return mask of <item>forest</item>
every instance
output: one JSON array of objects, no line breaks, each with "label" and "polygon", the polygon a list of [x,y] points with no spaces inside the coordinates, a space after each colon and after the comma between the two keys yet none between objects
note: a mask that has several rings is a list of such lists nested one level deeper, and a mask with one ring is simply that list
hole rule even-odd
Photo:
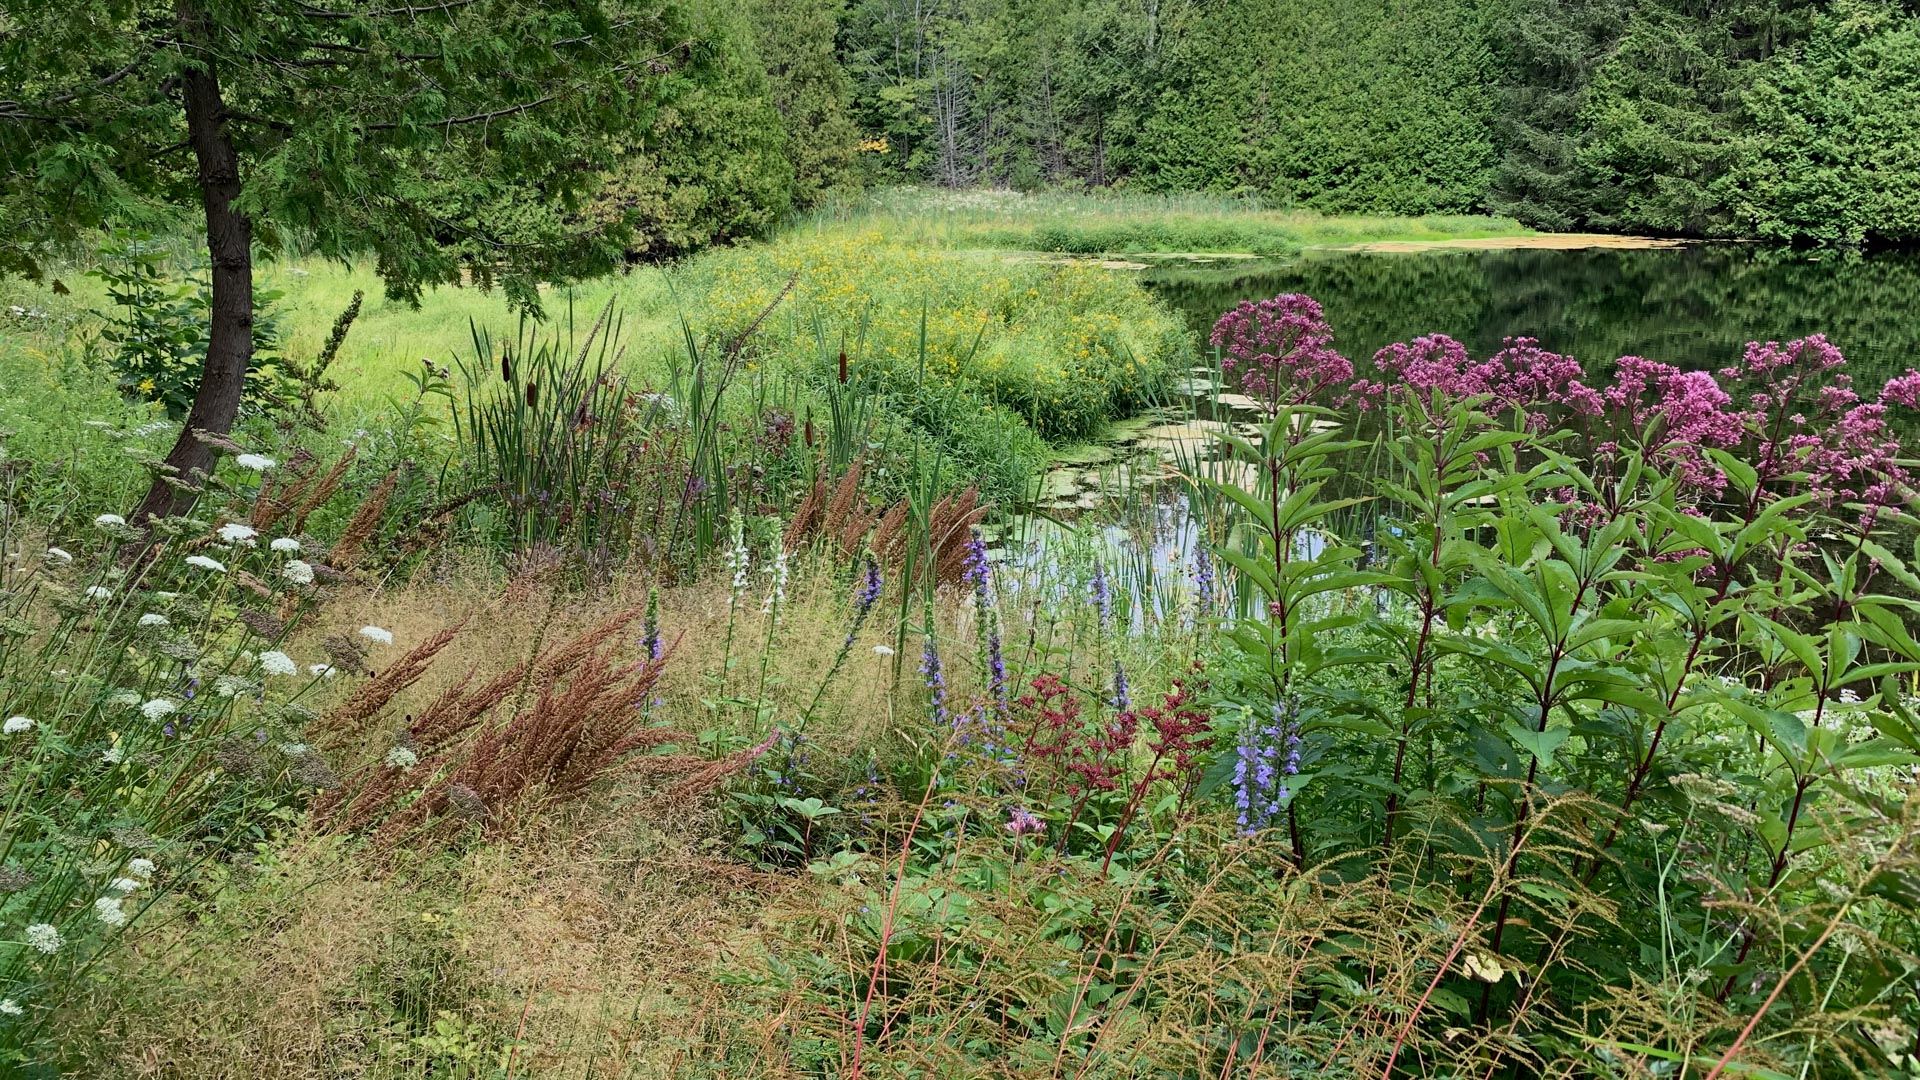
[{"label": "forest", "polygon": [[[823,32],[810,56],[768,43],[776,83],[804,72],[822,110],[847,109],[863,138],[864,176],[950,186],[1117,188],[1149,192],[1211,191],[1335,213],[1499,212],[1538,228],[1841,243],[1910,241],[1920,234],[1920,163],[1913,160],[1920,102],[1920,10],[1895,0],[1438,0],[1334,0],[1223,2],[1204,0],[859,0],[848,5],[781,0],[778,16],[838,27],[830,61]],[[848,129],[810,121],[809,131],[845,146]],[[830,176],[838,162],[809,149],[798,156]]]}]

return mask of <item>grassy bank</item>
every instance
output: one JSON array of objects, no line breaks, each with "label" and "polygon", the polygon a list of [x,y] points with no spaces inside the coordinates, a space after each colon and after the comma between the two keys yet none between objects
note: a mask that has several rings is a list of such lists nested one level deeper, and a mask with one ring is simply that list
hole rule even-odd
[{"label": "grassy bank", "polygon": [[948,191],[909,188],[880,192],[860,203],[814,214],[815,227],[834,228],[855,222],[921,246],[959,248],[975,247],[1090,255],[1219,253],[1270,256],[1290,254],[1307,247],[1334,246],[1383,241],[1428,241],[1533,235],[1533,231],[1510,219],[1469,215],[1389,216],[1333,215],[1222,196],[1046,193],[1031,195],[1008,191]]}]

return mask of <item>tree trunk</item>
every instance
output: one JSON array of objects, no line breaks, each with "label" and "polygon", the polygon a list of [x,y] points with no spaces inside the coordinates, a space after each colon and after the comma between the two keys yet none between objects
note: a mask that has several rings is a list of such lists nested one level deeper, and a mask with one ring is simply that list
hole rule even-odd
[{"label": "tree trunk", "polygon": [[[197,489],[202,481],[194,475],[211,473],[216,452],[193,435],[196,428],[220,435],[228,434],[236,418],[253,349],[253,303],[251,273],[251,221],[232,207],[241,190],[237,155],[230,135],[217,74],[208,55],[205,69],[188,68],[182,74],[183,100],[190,145],[195,155],[206,220],[208,250],[211,263],[211,301],[208,349],[198,389],[179,438],[165,460],[176,472],[171,475]],[[158,476],[133,514],[135,523],[184,513],[191,508],[198,492],[179,489]],[[184,18],[189,40],[202,36],[191,15]]]}]

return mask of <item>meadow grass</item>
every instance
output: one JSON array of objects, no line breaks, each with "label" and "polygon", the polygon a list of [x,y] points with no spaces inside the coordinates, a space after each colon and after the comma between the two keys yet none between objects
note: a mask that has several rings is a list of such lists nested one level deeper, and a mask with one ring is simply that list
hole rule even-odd
[{"label": "meadow grass", "polygon": [[799,227],[830,230],[852,226],[877,229],[896,240],[926,247],[1011,249],[1084,255],[1205,254],[1287,255],[1304,248],[1389,240],[1425,241],[1532,235],[1533,231],[1508,218],[1468,215],[1405,217],[1352,215],[1330,216],[1309,210],[1268,205],[1257,199],[1202,195],[1157,195],[1107,192],[1025,194],[1006,190],[952,191],[902,187],[819,211]]},{"label": "meadow grass", "polygon": [[[771,243],[750,243],[701,253],[670,266],[637,266],[620,275],[543,291],[547,317],[564,320],[569,306],[588,321],[611,298],[618,303],[629,334],[629,370],[661,382],[667,355],[678,345],[683,313],[695,324],[715,309],[738,314],[770,298],[768,265],[802,273],[799,297],[769,332],[771,352],[794,358],[818,343],[810,309],[830,307],[828,337],[859,339],[861,305],[897,317],[868,321],[865,338],[875,353],[898,357],[918,349],[917,309],[924,303],[945,362],[967,354],[978,329],[978,305],[958,302],[978,292],[1046,279],[1047,272],[1020,268],[985,250],[1082,254],[1189,253],[1287,254],[1303,248],[1383,240],[1431,240],[1526,235],[1530,232],[1509,219],[1469,216],[1406,218],[1325,215],[1228,197],[947,191],[904,188],[859,197],[789,223]],[[518,319],[499,292],[447,287],[427,293],[419,307],[388,299],[372,267],[290,255],[261,263],[257,288],[278,291],[283,349],[295,357],[312,357],[356,290],[367,298],[332,371],[346,407],[370,410],[408,391],[404,374],[426,357],[442,364],[469,347],[469,323],[503,331]],[[70,292],[61,296],[46,283],[0,282],[0,374],[53,355],[95,332],[94,311],[106,303],[103,286],[75,263],[55,275]],[[1045,396],[1031,383],[1068,373],[1072,341],[1028,341],[1029,325],[1000,342],[987,338],[980,358],[992,362],[996,399]],[[1151,366],[1154,346],[1143,340],[1161,332],[1126,285],[1105,287],[1099,311],[1125,320],[1135,364]],[[1068,315],[1087,310],[1084,293],[1067,290]],[[1097,274],[1131,282],[1126,269],[1072,274],[1085,282]],[[13,305],[48,318],[4,317]],[[1044,310],[1055,298],[1043,291],[1034,307]]]}]

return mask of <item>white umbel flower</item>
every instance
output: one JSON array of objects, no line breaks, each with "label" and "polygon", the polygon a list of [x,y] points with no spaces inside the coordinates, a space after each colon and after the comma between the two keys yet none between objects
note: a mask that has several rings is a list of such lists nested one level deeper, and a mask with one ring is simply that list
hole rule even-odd
[{"label": "white umbel flower", "polygon": [[55,546],[50,546],[46,552],[47,557],[57,560],[64,563],[72,563],[73,557],[70,553],[63,549]]},{"label": "white umbel flower", "polygon": [[159,720],[171,714],[177,710],[176,704],[166,698],[154,698],[141,706],[141,713],[149,720]]},{"label": "white umbel flower", "polygon": [[382,628],[371,625],[361,626],[358,632],[362,636],[378,644],[385,645],[391,645],[394,640],[392,633]]},{"label": "white umbel flower", "polygon": [[24,1015],[25,1010],[12,998],[0,999],[0,1015],[13,1016]]},{"label": "white umbel flower", "polygon": [[301,549],[301,545],[297,539],[290,537],[280,537],[272,540],[269,544],[271,551],[285,553],[298,553]]},{"label": "white umbel flower", "polygon": [[231,522],[222,526],[218,531],[218,538],[223,542],[230,545],[242,545],[250,547],[254,546],[258,531],[245,524]]},{"label": "white umbel flower", "polygon": [[15,715],[5,720],[3,729],[5,735],[12,735],[28,733],[35,727],[35,721],[23,715]]},{"label": "white umbel flower", "polygon": [[315,576],[313,567],[303,560],[295,559],[290,561],[283,567],[282,573],[286,580],[295,585],[308,585],[313,583]]},{"label": "white umbel flower", "polygon": [[138,891],[144,887],[144,881],[130,877],[121,877],[110,880],[108,887],[110,891],[123,896]]},{"label": "white umbel flower", "polygon": [[86,587],[85,594],[87,599],[97,602],[104,602],[113,596],[112,589],[103,586],[95,585]]},{"label": "white umbel flower", "polygon": [[887,657],[895,654],[895,650],[888,646],[884,645],[876,645],[873,649],[874,655],[882,657]]},{"label": "white umbel flower", "polygon": [[277,463],[272,459],[262,455],[247,453],[242,453],[234,457],[235,464],[244,469],[254,472],[264,472],[275,467]]},{"label": "white umbel flower", "polygon": [[332,678],[338,673],[335,666],[323,663],[316,663],[309,666],[308,671],[310,675],[316,678]]},{"label": "white umbel flower", "polygon": [[297,673],[299,667],[286,653],[274,650],[261,653],[258,658],[260,665],[267,675],[292,675]]},{"label": "white umbel flower", "polygon": [[125,761],[125,751],[123,747],[115,745],[102,752],[100,756],[102,763],[112,766],[117,766]]},{"label": "white umbel flower", "polygon": [[142,857],[136,857],[128,861],[126,868],[128,873],[144,879],[151,878],[156,868],[152,860]]},{"label": "white umbel flower", "polygon": [[108,513],[99,515],[93,520],[96,527],[107,528],[123,526],[127,524],[126,519],[120,515]]},{"label": "white umbel flower", "polygon": [[63,945],[64,941],[57,927],[47,923],[35,923],[26,927],[24,934],[25,941],[28,946],[41,953],[50,955],[57,952]]},{"label": "white umbel flower", "polygon": [[137,621],[138,626],[144,628],[166,627],[170,625],[170,620],[166,615],[157,613],[146,613],[141,615]]},{"label": "white umbel flower", "polygon": [[127,916],[118,897],[102,896],[94,901],[94,913],[97,920],[104,925],[111,928],[123,927],[127,921]]},{"label": "white umbel flower", "polygon": [[418,763],[418,756],[412,749],[402,746],[395,746],[386,754],[384,762],[387,766],[404,770],[412,767]]},{"label": "white umbel flower", "polygon": [[211,572],[222,573],[226,572],[226,567],[220,561],[198,554],[187,556],[184,561],[188,565],[207,570]]}]

